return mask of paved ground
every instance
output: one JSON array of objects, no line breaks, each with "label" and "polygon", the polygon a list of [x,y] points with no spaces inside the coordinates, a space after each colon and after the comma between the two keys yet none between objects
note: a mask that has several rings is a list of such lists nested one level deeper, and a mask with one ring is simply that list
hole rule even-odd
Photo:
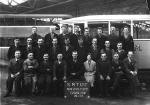
[{"label": "paved ground", "polygon": [[[115,98],[109,97],[111,98],[98,98],[82,99],[66,99],[62,98],[41,96],[27,97],[15,97],[13,96],[6,98],[1,97],[1,101],[2,101],[0,105],[150,105],[150,92],[148,91],[142,91],[144,92],[140,92],[138,96],[134,98],[129,97]],[[1,88],[0,95],[3,96],[5,92],[5,86],[7,75],[6,70],[8,69],[0,67],[0,71],[1,69],[1,74],[0,76],[1,80],[0,84]]]}]

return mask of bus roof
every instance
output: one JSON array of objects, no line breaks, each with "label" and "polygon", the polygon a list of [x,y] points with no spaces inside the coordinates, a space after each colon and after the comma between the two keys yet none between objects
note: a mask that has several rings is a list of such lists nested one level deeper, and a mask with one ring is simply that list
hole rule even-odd
[{"label": "bus roof", "polygon": [[61,24],[67,24],[82,23],[88,22],[92,21],[90,22],[95,21],[124,21],[139,20],[150,20],[150,15],[88,15],[90,16],[85,16],[73,18],[68,19],[60,21]]},{"label": "bus roof", "polygon": [[72,18],[72,15],[66,14],[0,14],[0,18],[53,18],[57,17],[66,18]]}]

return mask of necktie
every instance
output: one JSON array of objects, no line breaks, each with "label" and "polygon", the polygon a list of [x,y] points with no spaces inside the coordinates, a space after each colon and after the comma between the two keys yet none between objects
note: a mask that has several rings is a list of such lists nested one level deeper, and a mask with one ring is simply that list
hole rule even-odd
[{"label": "necktie", "polygon": [[89,68],[91,63],[90,61],[89,61],[88,60]]}]

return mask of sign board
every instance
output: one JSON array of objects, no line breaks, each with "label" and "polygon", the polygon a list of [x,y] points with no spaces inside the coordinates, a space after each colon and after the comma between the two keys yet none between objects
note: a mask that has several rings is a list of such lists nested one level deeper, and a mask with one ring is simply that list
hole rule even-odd
[{"label": "sign board", "polygon": [[85,97],[89,98],[90,97],[89,92],[89,88],[90,86],[88,82],[84,81],[66,81],[64,87],[64,93],[65,91],[64,96],[66,98],[70,98],[68,97],[75,98],[80,98]]}]

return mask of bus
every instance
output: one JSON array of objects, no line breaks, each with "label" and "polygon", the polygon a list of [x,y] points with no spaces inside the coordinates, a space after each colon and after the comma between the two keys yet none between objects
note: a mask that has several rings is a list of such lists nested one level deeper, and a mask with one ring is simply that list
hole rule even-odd
[{"label": "bus", "polygon": [[5,59],[7,59],[7,57],[6,57],[9,46],[13,44],[13,41],[16,37],[20,39],[21,40],[21,44],[25,44],[26,42],[26,38],[31,35],[31,30],[34,25],[35,28],[36,26],[38,31],[37,33],[42,36],[43,36],[44,38],[45,34],[49,33],[49,28],[52,27],[56,27],[56,33],[59,33],[59,24],[60,26],[59,22],[62,20],[72,18],[72,15],[66,14],[0,14],[0,60]]},{"label": "bus", "polygon": [[79,25],[83,30],[85,27],[89,27],[91,33],[94,35],[96,31],[95,31],[97,27],[102,27],[104,32],[104,34],[109,35],[110,33],[110,28],[111,26],[115,26],[117,31],[118,35],[121,35],[122,30],[124,26],[128,26],[130,29],[130,33],[134,40],[135,57],[136,57],[138,68],[139,70],[144,71],[144,70],[148,72],[150,71],[149,68],[150,70],[150,15],[91,15],[87,16],[77,17],[60,21],[60,24],[68,24],[73,26],[74,28],[74,25]]}]

